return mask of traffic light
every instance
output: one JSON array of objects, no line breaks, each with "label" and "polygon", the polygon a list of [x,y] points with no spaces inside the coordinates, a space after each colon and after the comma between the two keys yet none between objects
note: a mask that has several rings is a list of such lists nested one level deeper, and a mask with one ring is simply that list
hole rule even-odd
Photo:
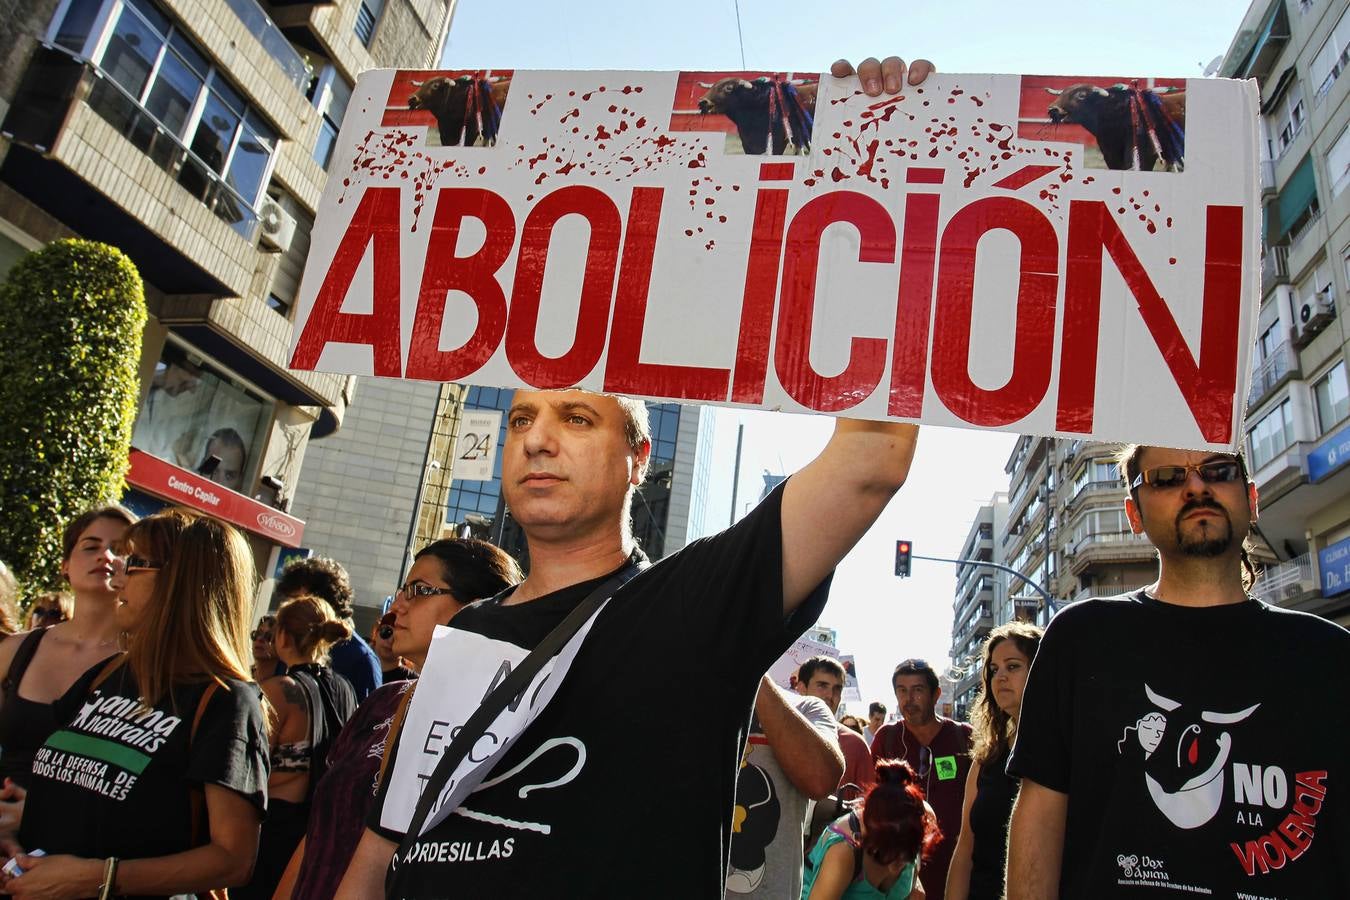
[{"label": "traffic light", "polygon": [[896,544],[896,552],[895,573],[897,577],[908,577],[911,573],[911,558],[912,546],[910,541],[906,540],[898,540]]}]

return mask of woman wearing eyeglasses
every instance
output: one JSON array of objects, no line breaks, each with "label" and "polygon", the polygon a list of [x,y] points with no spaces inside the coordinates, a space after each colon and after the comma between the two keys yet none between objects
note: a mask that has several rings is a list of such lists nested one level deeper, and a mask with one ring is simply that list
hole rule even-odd
[{"label": "woman wearing eyeglasses", "polygon": [[315,787],[326,770],[329,752],[336,737],[358,704],[351,684],[328,665],[329,648],[351,636],[350,625],[336,617],[328,604],[316,596],[302,595],[285,601],[276,613],[274,644],[278,658],[287,666],[285,675],[264,682],[263,691],[278,714],[272,734],[268,816],[262,830],[257,863],[250,883],[230,895],[243,900],[270,900],[286,865],[305,831]]},{"label": "woman wearing eyeglasses", "polygon": [[278,659],[274,645],[276,618],[272,615],[263,615],[251,634],[253,659],[251,670],[255,682],[261,684],[268,679],[285,673],[286,665]]},{"label": "woman wearing eyeglasses", "polygon": [[971,768],[967,779],[960,835],[955,846],[946,884],[946,900],[998,900],[1004,896],[1008,825],[1020,782],[1005,773],[1006,761],[1014,743],[1026,679],[1040,643],[1042,628],[1026,623],[1010,622],[991,631],[982,651],[981,685],[971,716],[974,733]]},{"label": "woman wearing eyeglasses", "polygon": [[[331,750],[329,770],[317,788],[307,832],[276,892],[278,900],[329,900],[333,897],[364,829],[366,817],[377,787],[384,751],[417,681],[401,681],[380,687],[363,701]],[[424,665],[435,627],[448,621],[470,602],[495,595],[523,578],[515,560],[495,546],[472,538],[434,541],[418,553],[391,605],[391,649],[418,669]]]},{"label": "woman wearing eyeglasses", "polygon": [[206,892],[246,882],[256,854],[268,775],[267,738],[261,696],[248,671],[248,623],[256,582],[252,553],[241,533],[221,521],[183,509],[170,509],[135,523],[116,544],[110,583],[117,592],[116,621],[125,636],[127,652],[99,667],[91,688],[69,723],[52,735],[36,754],[18,840],[26,850],[45,850],[46,857],[18,856],[24,874],[6,880],[3,889],[17,898],[89,898],[101,895],[156,897]]},{"label": "woman wearing eyeglasses", "polygon": [[801,900],[902,900],[924,897],[918,877],[922,859],[928,857],[942,837],[934,812],[925,801],[913,768],[905,760],[884,759],[876,762],[877,782],[869,787],[855,810],[827,827],[806,859]]},{"label": "woman wearing eyeglasses", "polygon": [[[89,670],[118,652],[117,591],[110,585],[114,547],[137,518],[122,506],[112,505],[92,508],[69,522],[63,533],[63,555],[60,571],[76,600],[66,621],[40,617],[32,631],[0,641],[0,778],[25,786],[29,781],[35,751],[70,717],[83,699],[88,682],[76,684]],[[13,828],[11,808],[0,805],[0,830]],[[46,608],[51,604],[40,599],[34,608]]]}]

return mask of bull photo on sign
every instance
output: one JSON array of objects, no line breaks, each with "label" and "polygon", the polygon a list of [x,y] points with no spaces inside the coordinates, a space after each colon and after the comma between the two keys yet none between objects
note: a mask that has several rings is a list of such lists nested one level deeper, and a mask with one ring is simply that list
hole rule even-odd
[{"label": "bull photo on sign", "polygon": [[483,147],[495,145],[510,88],[512,70],[419,71],[399,70],[387,99],[381,124],[388,127],[407,126],[425,126],[427,130],[425,147],[450,146]]},{"label": "bull photo on sign", "polygon": [[1083,145],[1083,167],[1116,170],[1181,172],[1184,167],[1186,112],[1186,87],[1184,79],[1083,77],[1075,76],[1022,76],[1018,136],[1025,140],[1071,142]]},{"label": "bull photo on sign", "polygon": [[752,155],[804,155],[810,153],[819,76],[798,75],[790,72],[680,72],[678,78],[670,125],[670,131],[697,132],[725,132],[724,153]]}]

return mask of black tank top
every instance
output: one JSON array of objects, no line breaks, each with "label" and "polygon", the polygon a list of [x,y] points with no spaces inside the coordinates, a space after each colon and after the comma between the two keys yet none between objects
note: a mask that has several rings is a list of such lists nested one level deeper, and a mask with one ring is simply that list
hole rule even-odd
[{"label": "black tank top", "polygon": [[996,900],[1004,896],[1004,880],[1008,826],[1013,805],[1019,789],[1019,781],[1005,773],[1006,755],[981,765],[976,785],[976,795],[972,802],[969,815],[973,840],[969,900]]}]

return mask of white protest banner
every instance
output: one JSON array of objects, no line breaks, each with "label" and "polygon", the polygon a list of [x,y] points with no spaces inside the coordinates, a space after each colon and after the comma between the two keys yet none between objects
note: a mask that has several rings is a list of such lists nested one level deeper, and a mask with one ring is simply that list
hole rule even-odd
[{"label": "white protest banner", "polygon": [[456,480],[489,480],[493,478],[495,461],[497,456],[497,444],[502,414],[500,410],[465,410],[461,418],[459,434],[456,444],[453,475]]},{"label": "white protest banner", "polygon": [[[382,827],[406,833],[425,783],[430,779],[443,752],[492,689],[529,655],[527,649],[465,630],[437,626],[415,693],[398,739],[398,751],[381,814]],[[464,802],[511,745],[553,697],[604,604],[594,613],[555,657],[545,664],[526,689],[500,713],[456,768],[423,826],[423,833],[442,821],[453,811],[472,818],[474,813]],[[584,760],[584,745],[576,744],[578,759],[567,775],[549,786],[564,784],[580,773]],[[517,823],[547,833],[547,824]],[[520,767],[499,775],[493,784],[514,774]],[[435,690],[437,685],[455,685],[455,691]]]},{"label": "white protest banner", "polygon": [[1259,282],[1258,94],[1254,83],[1225,80],[938,74],[896,96],[867,97],[854,80],[789,73],[611,72],[424,72],[381,70],[362,74],[350,103],[316,222],[298,306],[291,367],[511,387],[581,387],[646,397],[1212,449],[1233,447],[1239,440]]},{"label": "white protest banner", "polygon": [[832,646],[803,637],[797,640],[770,668],[767,674],[777,684],[784,689],[795,690],[795,677],[802,663],[815,656],[822,655],[838,659],[839,651]]}]

